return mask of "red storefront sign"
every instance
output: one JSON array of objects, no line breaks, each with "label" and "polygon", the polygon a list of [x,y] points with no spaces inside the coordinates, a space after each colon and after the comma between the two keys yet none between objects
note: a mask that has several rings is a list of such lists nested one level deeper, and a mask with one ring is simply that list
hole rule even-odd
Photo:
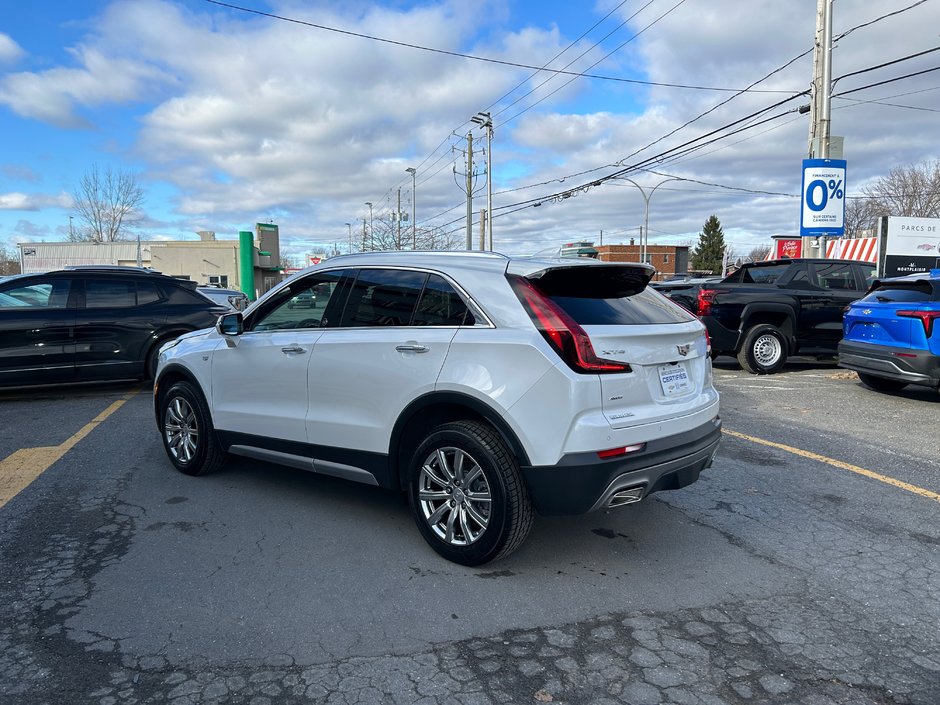
[{"label": "red storefront sign", "polygon": [[802,249],[802,242],[800,238],[784,239],[775,239],[776,251],[776,258],[796,258],[801,257]]}]

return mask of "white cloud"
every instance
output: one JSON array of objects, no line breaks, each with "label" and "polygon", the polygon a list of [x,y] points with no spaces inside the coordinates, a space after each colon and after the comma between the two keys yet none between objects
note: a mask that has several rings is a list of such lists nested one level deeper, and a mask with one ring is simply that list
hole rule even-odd
[{"label": "white cloud", "polygon": [[75,115],[75,106],[96,106],[112,103],[125,103],[142,99],[146,89],[160,82],[163,77],[160,71],[141,62],[108,56],[96,48],[81,46],[71,52],[81,68],[67,68],[59,67],[40,72],[22,72],[9,74],[0,81],[0,104],[6,104],[20,116],[37,119],[60,127],[89,127],[90,123],[85,118]]},{"label": "white cloud", "polygon": [[[637,164],[809,87],[811,55],[802,58],[758,87],[789,92],[744,94],[682,129],[682,125],[733,94],[578,79],[549,96],[569,78],[529,77],[532,71],[420,51],[198,4],[189,6],[165,0],[112,2],[95,20],[93,32],[75,42],[70,64],[0,78],[0,100],[20,115],[62,126],[109,124],[100,106],[145,105],[133,145],[133,158],[146,166],[146,179],[170,183],[173,195],[157,223],[195,223],[223,234],[272,216],[285,234],[345,241],[348,221],[358,228],[371,200],[376,218],[386,218],[396,207],[398,186],[409,204],[411,180],[404,167],[418,167],[418,222],[461,228],[465,202],[452,172],[463,170],[468,117],[494,104],[496,183],[496,207],[539,198],[544,203],[494,220],[496,246],[520,252],[579,237],[627,239],[643,221],[643,197],[627,181],[592,188],[555,203],[551,194],[582,185],[611,170],[589,171],[615,163]],[[813,46],[814,15],[773,0],[684,3],[590,72],[688,85],[743,88]],[[285,0],[273,12],[306,21],[448,50],[538,65],[552,58],[597,18],[585,11],[582,27],[524,26],[508,32],[513,9],[503,3],[439,2],[411,8]],[[799,189],[800,161],[806,150],[808,116],[794,113],[691,154],[650,162],[659,171],[714,183],[792,194]],[[796,199],[730,191],[686,181],[661,186],[650,200],[650,234],[676,241],[694,237],[708,216],[717,213],[730,237],[742,242],[766,240],[770,234],[795,232],[799,210]],[[937,156],[936,113],[833,100],[833,134],[845,135],[851,194],[864,181],[898,166]],[[842,75],[934,46],[940,8],[928,3],[845,36],[834,51],[834,75]],[[655,4],[597,49],[588,38],[552,64],[558,67],[588,49],[573,68],[581,71],[663,12]],[[836,35],[888,11],[864,0],[840,0],[835,9]],[[837,83],[844,90],[932,66],[930,56]],[[870,99],[937,85],[929,76],[858,93]],[[938,90],[889,101],[939,109]],[[36,196],[0,194],[0,208],[38,207]],[[664,177],[641,173],[630,176],[646,187]],[[768,114],[787,110],[809,100],[801,97]],[[590,36],[599,37],[615,25],[610,21]],[[505,123],[543,97],[544,102]],[[510,106],[524,91],[536,92]],[[481,165],[481,141],[474,146]]]},{"label": "white cloud", "polygon": [[23,50],[9,35],[0,32],[0,64],[5,63],[11,63],[16,61],[26,54]]},{"label": "white cloud", "polygon": [[38,211],[48,207],[69,208],[72,203],[72,198],[67,194],[50,195],[46,194],[29,194],[18,192],[0,193],[0,210],[23,211]]}]

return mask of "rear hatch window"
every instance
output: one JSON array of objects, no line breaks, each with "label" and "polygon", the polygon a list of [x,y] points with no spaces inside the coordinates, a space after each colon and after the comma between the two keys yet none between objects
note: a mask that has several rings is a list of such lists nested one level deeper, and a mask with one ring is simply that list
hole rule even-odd
[{"label": "rear hatch window", "polygon": [[693,316],[647,288],[652,271],[636,266],[618,267],[585,267],[553,269],[532,280],[540,290],[574,319],[579,325],[641,325],[678,323],[693,320]]}]

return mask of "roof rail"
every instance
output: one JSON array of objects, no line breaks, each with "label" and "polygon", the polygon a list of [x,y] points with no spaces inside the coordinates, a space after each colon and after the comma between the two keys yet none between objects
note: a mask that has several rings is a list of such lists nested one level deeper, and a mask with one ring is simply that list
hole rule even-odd
[{"label": "roof rail", "polygon": [[89,264],[91,265],[66,265],[61,269],[71,271],[118,271],[157,274],[161,274],[161,272],[152,268],[127,265]]}]

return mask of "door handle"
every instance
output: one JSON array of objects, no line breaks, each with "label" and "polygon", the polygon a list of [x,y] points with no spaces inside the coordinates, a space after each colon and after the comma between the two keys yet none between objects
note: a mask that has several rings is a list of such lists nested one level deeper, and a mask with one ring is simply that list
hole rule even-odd
[{"label": "door handle", "polygon": [[285,347],[280,348],[283,353],[288,355],[293,354],[301,354],[307,352],[304,348],[297,345]]},{"label": "door handle", "polygon": [[429,351],[429,348],[427,346],[419,344],[404,344],[396,346],[397,352],[405,352],[424,353]]}]

